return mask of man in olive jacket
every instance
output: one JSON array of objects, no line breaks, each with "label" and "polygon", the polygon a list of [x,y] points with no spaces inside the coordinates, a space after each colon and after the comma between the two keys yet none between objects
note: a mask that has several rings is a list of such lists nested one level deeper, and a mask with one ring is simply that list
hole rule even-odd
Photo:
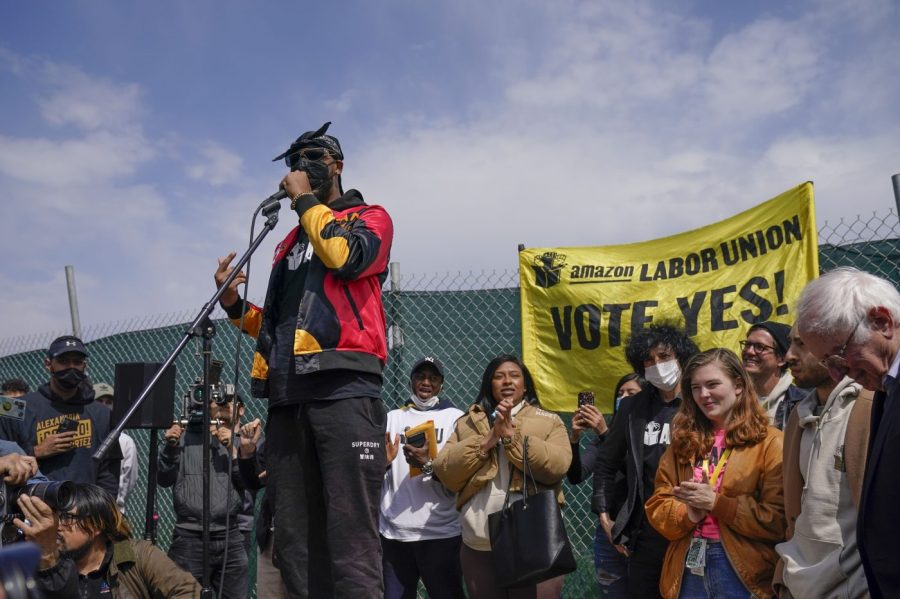
[{"label": "man in olive jacket", "polygon": [[147,541],[131,541],[129,523],[119,511],[112,497],[95,485],[76,483],[72,503],[64,509],[55,510],[40,498],[24,495],[19,498],[19,506],[25,518],[13,521],[25,534],[26,538],[40,547],[41,557],[36,581],[46,599],[105,596],[148,599],[160,597],[175,599],[195,599],[200,597],[201,587],[190,574],[180,569],[160,550]]}]

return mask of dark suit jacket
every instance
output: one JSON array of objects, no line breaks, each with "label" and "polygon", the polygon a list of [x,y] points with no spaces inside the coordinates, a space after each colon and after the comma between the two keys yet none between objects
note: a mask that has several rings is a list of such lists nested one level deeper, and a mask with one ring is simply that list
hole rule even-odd
[{"label": "dark suit jacket", "polygon": [[900,597],[900,544],[897,537],[900,526],[900,384],[895,384],[889,396],[881,390],[875,394],[871,418],[872,427],[858,520],[858,544],[872,599]]}]

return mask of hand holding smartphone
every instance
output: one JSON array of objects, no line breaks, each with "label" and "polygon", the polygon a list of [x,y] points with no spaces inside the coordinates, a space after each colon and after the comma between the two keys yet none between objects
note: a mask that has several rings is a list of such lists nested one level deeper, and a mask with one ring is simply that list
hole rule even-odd
[{"label": "hand holding smartphone", "polygon": [[578,393],[578,406],[579,408],[585,405],[595,406],[595,396],[593,391],[583,391]]},{"label": "hand holding smartphone", "polygon": [[66,417],[58,426],[55,434],[60,434],[69,432],[73,432],[77,430],[79,425],[79,420]]}]

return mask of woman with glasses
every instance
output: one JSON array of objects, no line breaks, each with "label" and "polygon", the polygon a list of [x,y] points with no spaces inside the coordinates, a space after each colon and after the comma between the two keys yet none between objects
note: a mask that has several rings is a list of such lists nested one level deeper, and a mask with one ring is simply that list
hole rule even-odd
[{"label": "woman with glasses", "polygon": [[460,512],[463,542],[460,559],[468,596],[474,599],[524,598],[557,599],[562,591],[563,577],[559,576],[533,585],[511,589],[501,588],[495,577],[487,515],[501,510],[508,490],[512,500],[521,498],[523,480],[524,440],[528,439],[528,462],[539,490],[554,489],[559,504],[563,504],[562,481],[571,463],[571,451],[565,427],[558,415],[541,409],[530,372],[516,356],[500,355],[486,366],[477,400],[457,422],[454,431],[434,462],[434,473],[446,487],[457,494],[456,505]]},{"label": "woman with glasses", "polygon": [[782,481],[782,432],[769,425],[746,371],[737,356],[729,350],[716,348],[698,354],[688,362],[681,383],[684,401],[672,424],[672,444],[660,460],[655,491],[645,507],[648,521],[669,541],[659,585],[661,594],[668,599],[773,597],[772,580],[778,557],[774,545],[784,539],[786,527]]}]

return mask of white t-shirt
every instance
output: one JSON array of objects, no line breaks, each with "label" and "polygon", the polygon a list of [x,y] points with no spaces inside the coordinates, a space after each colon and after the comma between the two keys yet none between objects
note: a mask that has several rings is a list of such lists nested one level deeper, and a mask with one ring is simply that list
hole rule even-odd
[{"label": "white t-shirt", "polygon": [[[447,538],[460,535],[459,515],[455,507],[455,494],[449,491],[436,478],[422,474],[410,479],[409,466],[403,456],[402,445],[405,439],[401,439],[400,450],[385,475],[382,491],[379,524],[380,533],[387,538],[400,541],[414,541]],[[453,432],[456,420],[464,414],[461,410],[451,407],[421,411],[412,406],[388,412],[386,430],[392,436],[401,435],[408,429],[430,420],[434,421],[438,452]]]},{"label": "white t-shirt", "polygon": [[118,493],[116,501],[119,510],[124,514],[127,497],[135,486],[138,478],[138,466],[136,449],[134,440],[127,433],[122,433],[119,437],[120,446],[123,456],[121,463],[120,477]]}]

